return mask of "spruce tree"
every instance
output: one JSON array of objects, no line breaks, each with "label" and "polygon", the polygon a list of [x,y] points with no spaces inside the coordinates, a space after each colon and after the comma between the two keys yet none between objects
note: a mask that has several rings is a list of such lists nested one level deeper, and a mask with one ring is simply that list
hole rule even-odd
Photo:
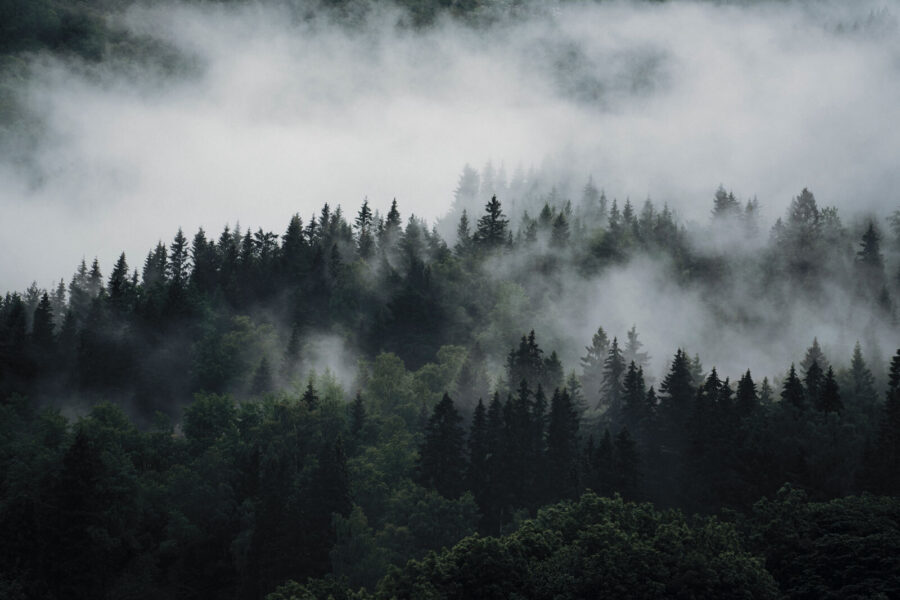
[{"label": "spruce tree", "polygon": [[843,404],[841,400],[839,387],[834,374],[833,368],[829,367],[822,384],[818,408],[822,411],[827,413],[832,412],[841,412],[843,409]]},{"label": "spruce tree", "polygon": [[816,363],[819,369],[820,374],[827,370],[830,364],[820,347],[817,338],[814,338],[812,345],[807,350],[804,358],[800,365],[802,374],[805,376],[812,365]]},{"label": "spruce tree", "polygon": [[490,250],[496,249],[504,245],[507,240],[507,231],[508,221],[503,214],[501,205],[495,194],[485,207],[485,215],[479,219],[474,236],[474,240],[476,244],[485,249]]},{"label": "spruce tree", "polygon": [[465,480],[465,459],[464,432],[461,425],[462,419],[457,412],[449,395],[444,394],[442,399],[436,406],[425,428],[424,439],[420,448],[417,468],[419,480],[424,486],[432,488],[446,498],[456,498],[462,493]]},{"label": "spruce tree", "polygon": [[37,307],[34,311],[32,322],[32,331],[31,338],[36,349],[41,353],[40,362],[47,364],[52,364],[52,354],[55,347],[54,328],[54,321],[51,303],[49,296],[45,291],[41,297],[40,301]]},{"label": "spruce tree", "polygon": [[[817,409],[821,409],[821,388],[823,380],[823,372],[817,361],[814,360],[806,370],[804,381],[807,395],[808,403]],[[831,370],[830,365],[827,369]]]},{"label": "spruce tree", "polygon": [[488,506],[490,500],[489,493],[490,475],[489,464],[490,444],[489,435],[490,435],[487,411],[481,399],[479,399],[473,416],[467,445],[468,455],[468,462],[466,472],[466,487],[471,490],[483,514],[487,514]]},{"label": "spruce tree", "polygon": [[599,402],[601,389],[603,381],[603,367],[609,348],[609,342],[605,332],[601,326],[592,337],[591,345],[585,347],[586,353],[580,360],[582,368],[581,384],[584,391],[586,401],[591,405],[595,405]]},{"label": "spruce tree", "polygon": [[759,399],[757,393],[756,386],[752,378],[749,368],[738,382],[736,397],[736,407],[739,417],[746,418],[753,414],[759,406]]},{"label": "spruce tree", "polygon": [[621,423],[631,431],[639,432],[643,429],[648,418],[647,413],[646,392],[644,382],[643,371],[632,359],[630,363],[622,385],[622,406]]},{"label": "spruce tree", "polygon": [[117,261],[110,275],[107,285],[107,297],[110,305],[114,313],[121,315],[127,313],[131,308],[132,292],[129,277],[128,267],[124,251]]},{"label": "spruce tree", "polygon": [[606,357],[604,361],[603,374],[603,386],[601,392],[601,399],[602,405],[606,407],[614,418],[621,414],[622,380],[626,370],[626,364],[615,336]]},{"label": "spruce tree", "polygon": [[579,419],[566,388],[561,391],[556,390],[552,396],[547,433],[547,482],[551,493],[547,495],[553,499],[574,497],[578,490],[578,437]]},{"label": "spruce tree", "polygon": [[792,410],[796,419],[805,412],[808,408],[806,391],[796,372],[795,366],[792,364],[789,371],[788,376],[783,385],[782,390],[780,395],[783,406]]},{"label": "spruce tree", "polygon": [[358,441],[362,435],[365,426],[367,421],[367,413],[361,393],[358,391],[351,406],[350,415],[350,432],[354,439]]},{"label": "spruce tree", "polygon": [[258,365],[253,377],[251,384],[250,391],[252,395],[261,396],[271,392],[274,388],[274,384],[270,366],[267,357],[263,356]]},{"label": "spruce tree", "polygon": [[308,410],[313,410],[317,408],[319,403],[319,398],[314,385],[313,377],[310,375],[307,386],[300,400],[304,403]]},{"label": "spruce tree", "polygon": [[615,439],[614,448],[613,479],[615,488],[626,500],[636,500],[638,496],[640,479],[639,466],[639,456],[636,444],[627,428],[622,428]]}]

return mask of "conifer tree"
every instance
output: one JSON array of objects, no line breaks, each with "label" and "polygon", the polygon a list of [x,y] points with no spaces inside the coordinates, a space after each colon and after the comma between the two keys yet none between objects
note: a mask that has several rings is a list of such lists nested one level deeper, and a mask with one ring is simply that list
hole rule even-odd
[{"label": "conifer tree", "polygon": [[301,398],[302,401],[309,410],[313,410],[317,408],[319,403],[319,398],[314,385],[313,377],[311,375],[308,380],[307,386]]},{"label": "conifer tree", "polygon": [[352,436],[358,441],[361,436],[367,421],[367,413],[361,393],[358,391],[351,406],[350,415],[350,431]]},{"label": "conifer tree", "polygon": [[812,345],[807,350],[804,359],[800,362],[801,371],[805,377],[811,366],[815,363],[817,364],[820,374],[827,370],[830,364],[820,347],[817,338],[814,338]]},{"label": "conifer tree", "polygon": [[716,191],[714,198],[714,206],[712,212],[714,218],[719,218],[740,215],[740,205],[731,192],[726,192],[721,184]]},{"label": "conifer tree", "polygon": [[551,246],[558,248],[563,248],[568,244],[570,235],[569,225],[564,214],[561,211],[556,217],[553,222],[551,237]]},{"label": "conifer tree", "polygon": [[789,371],[788,376],[783,385],[780,397],[784,407],[792,409],[796,419],[808,409],[807,401],[807,395],[803,385],[796,373],[795,366],[792,364]]},{"label": "conifer tree", "polygon": [[865,414],[872,416],[878,400],[874,377],[864,360],[858,340],[855,345],[850,365],[849,376],[850,387],[844,390],[848,400],[848,404],[854,405]]},{"label": "conifer tree", "polygon": [[639,469],[639,457],[636,444],[627,428],[622,428],[615,439],[614,450],[613,477],[615,488],[625,499],[635,500],[638,496],[640,478]]},{"label": "conifer tree", "polygon": [[753,414],[759,406],[759,399],[757,393],[756,386],[753,381],[749,368],[738,382],[736,397],[736,408],[739,416],[745,418]]},{"label": "conifer tree", "polygon": [[774,396],[774,392],[768,380],[768,377],[764,377],[763,381],[760,388],[759,398],[761,406],[769,406],[772,404]]},{"label": "conifer tree", "polygon": [[427,487],[431,487],[446,498],[457,498],[462,491],[465,480],[465,459],[464,432],[461,426],[462,419],[457,412],[449,395],[444,394],[443,398],[435,407],[425,429],[423,442],[420,448],[418,464],[418,474],[420,482]]},{"label": "conifer tree", "polygon": [[635,362],[637,367],[643,370],[648,366],[650,357],[647,352],[641,352],[641,348],[643,347],[643,343],[639,341],[635,325],[627,332],[627,343],[623,353],[623,357],[626,362]]},{"label": "conifer tree", "polygon": [[860,248],[856,255],[856,261],[860,281],[868,293],[873,297],[884,284],[884,260],[880,248],[880,237],[873,222],[869,221],[868,226],[860,241]]},{"label": "conifer tree", "polygon": [[591,405],[595,405],[599,402],[600,392],[603,382],[603,367],[609,348],[609,342],[605,332],[601,326],[592,337],[591,345],[585,347],[586,353],[580,360],[582,368],[581,384],[585,394],[586,401]]},{"label": "conifer tree", "polygon": [[360,255],[364,258],[368,257],[374,241],[371,234],[371,229],[374,222],[374,216],[373,211],[369,208],[367,196],[363,202],[354,220],[354,227],[357,231],[357,247]]},{"label": "conifer tree", "polygon": [[131,283],[129,277],[128,267],[124,252],[122,252],[110,275],[107,286],[107,297],[110,305],[114,313],[122,315],[128,312],[131,308],[132,294]]},{"label": "conifer tree", "polygon": [[250,388],[251,394],[259,396],[269,393],[274,389],[274,384],[270,366],[267,357],[263,356],[258,365],[253,377]]},{"label": "conifer tree", "polygon": [[637,432],[641,430],[648,419],[646,397],[646,392],[644,384],[643,369],[636,366],[635,362],[631,360],[622,385],[622,413],[621,418],[622,422],[629,430]]},{"label": "conifer tree", "polygon": [[507,240],[507,231],[508,221],[503,214],[501,205],[495,194],[485,207],[485,215],[479,219],[474,236],[474,240],[477,245],[488,250],[496,249],[504,245]]},{"label": "conifer tree", "polygon": [[841,400],[839,387],[834,374],[833,368],[829,367],[822,384],[819,400],[818,407],[822,412],[841,412],[843,409],[843,404]]},{"label": "conifer tree", "polygon": [[572,498],[578,491],[578,437],[579,419],[567,390],[564,387],[562,391],[557,389],[552,396],[547,431],[547,481],[551,498]]},{"label": "conifer tree", "polygon": [[[818,363],[815,359],[809,366],[806,372],[804,379],[808,402],[812,406],[821,410],[821,389],[823,377],[823,372]],[[829,370],[832,368],[828,366]]]},{"label": "conifer tree", "polygon": [[54,330],[54,322],[51,302],[48,294],[44,292],[38,305],[34,312],[32,322],[32,340],[35,347],[41,354],[41,362],[49,361],[55,345]]},{"label": "conifer tree", "polygon": [[626,370],[626,365],[621,351],[618,345],[617,338],[614,338],[604,362],[603,375],[603,386],[601,392],[601,402],[611,411],[610,413],[614,418],[621,413],[622,379]]},{"label": "conifer tree", "polygon": [[454,249],[458,256],[467,256],[471,249],[473,243],[467,211],[464,208],[457,227],[457,242]]},{"label": "conifer tree", "polygon": [[664,413],[663,420],[673,417],[682,422],[685,417],[684,413],[692,400],[694,395],[694,385],[691,370],[691,359],[680,348],[676,353],[669,371],[661,384],[660,389],[663,395],[661,399],[661,407]]},{"label": "conifer tree", "polygon": [[487,411],[481,399],[479,399],[472,420],[468,441],[468,463],[466,473],[466,479],[467,489],[471,490],[483,514],[487,514],[488,504],[490,500],[489,494],[490,474],[489,465],[490,443],[489,438],[490,434]]}]

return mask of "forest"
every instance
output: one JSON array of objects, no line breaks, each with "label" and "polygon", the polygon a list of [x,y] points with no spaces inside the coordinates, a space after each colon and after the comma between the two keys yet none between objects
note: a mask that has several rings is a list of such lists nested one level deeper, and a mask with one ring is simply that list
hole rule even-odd
[{"label": "forest", "polygon": [[[527,304],[549,312],[569,291],[571,277],[587,280],[624,265],[656,260],[678,288],[696,289],[724,331],[737,321],[723,306],[737,280],[754,273],[755,303],[784,289],[784,303],[825,304],[835,288],[848,292],[853,312],[896,341],[900,212],[844,225],[836,208],[818,206],[814,194],[804,188],[768,232],[762,229],[756,200],[741,201],[721,186],[713,195],[709,228],[759,242],[712,252],[670,207],[609,200],[590,178],[574,200],[518,174],[510,180],[466,167],[455,196],[456,236],[448,241],[416,216],[404,219],[395,200],[384,214],[365,201],[351,218],[327,204],[307,222],[295,214],[282,233],[226,227],[214,238],[201,229],[189,238],[179,229],[169,243],[159,242],[133,270],[123,253],[105,276],[98,261],[81,261],[68,283],[7,293],[0,305],[0,462],[0,583],[5,597],[182,598],[581,598],[607,594],[631,597],[893,597],[900,589],[900,573],[893,559],[900,550],[900,349],[875,364],[859,342],[843,355],[828,356],[811,329],[808,349],[773,372],[722,372],[703,365],[704,348],[672,348],[664,370],[656,375],[636,327],[615,333],[596,323],[582,323],[582,350],[553,349],[527,320]],[[324,335],[356,350],[353,368],[309,354],[309,343]],[[508,214],[497,193],[471,214],[466,207],[497,187],[517,201]],[[758,315],[744,314],[745,328],[772,327]]]},{"label": "forest", "polygon": [[890,2],[703,0],[0,0],[0,375],[0,599],[285,600],[697,598],[900,599],[900,173],[900,136],[887,124],[900,121],[900,23]]}]

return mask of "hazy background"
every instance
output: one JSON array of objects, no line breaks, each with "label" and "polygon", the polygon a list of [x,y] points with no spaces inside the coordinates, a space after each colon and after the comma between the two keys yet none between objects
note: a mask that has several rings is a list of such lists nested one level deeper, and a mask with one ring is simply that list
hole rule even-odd
[{"label": "hazy background", "polygon": [[686,2],[644,4],[610,2],[552,5],[501,25],[472,27],[447,20],[424,30],[397,27],[399,12],[378,11],[356,28],[333,27],[326,19],[300,21],[294,11],[272,4],[186,6],[175,3],[128,10],[120,19],[131,32],[163,40],[183,58],[179,68],[165,73],[138,63],[132,67],[32,56],[29,77],[14,85],[15,94],[31,109],[39,136],[30,148],[7,149],[0,164],[0,207],[5,225],[0,241],[0,287],[7,290],[69,278],[79,258],[99,256],[105,274],[121,249],[135,266],[158,239],[168,241],[179,225],[189,233],[201,225],[214,235],[228,222],[281,231],[294,211],[308,218],[325,200],[354,213],[364,196],[383,211],[395,196],[403,211],[433,220],[447,210],[463,164],[503,163],[508,168],[561,164],[580,183],[590,174],[611,195],[670,202],[684,216],[706,221],[713,189],[721,182],[741,196],[757,195],[770,221],[804,185],[812,188],[821,204],[879,209],[896,206],[900,169],[900,51],[895,2],[820,3],[765,3],[749,6]]}]

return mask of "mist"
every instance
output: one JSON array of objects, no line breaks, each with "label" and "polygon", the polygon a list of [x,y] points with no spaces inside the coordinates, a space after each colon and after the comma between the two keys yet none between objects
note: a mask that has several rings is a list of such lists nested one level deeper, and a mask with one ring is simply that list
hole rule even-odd
[{"label": "mist", "polygon": [[612,196],[653,199],[677,208],[683,217],[706,222],[711,192],[719,183],[758,197],[767,217],[774,220],[801,187],[810,186],[823,204],[883,212],[897,204],[899,132],[887,125],[900,121],[900,45],[892,3],[776,3],[750,6],[676,2],[659,5],[624,3],[559,4],[524,12],[515,19],[475,27],[447,19],[423,30],[404,27],[400,10],[370,10],[356,26],[338,25],[327,18],[297,19],[297,11],[280,4],[137,6],[119,17],[124,28],[173,48],[181,60],[177,69],[161,70],[150,62],[88,64],[41,55],[30,58],[30,76],[13,89],[37,120],[28,146],[7,148],[0,166],[0,211],[17,226],[2,237],[0,279],[5,289],[22,289],[35,279],[43,287],[71,274],[73,257],[99,257],[106,271],[122,249],[136,265],[146,249],[178,228],[214,232],[237,222],[279,233],[293,212],[309,217],[324,201],[354,212],[365,196],[383,211],[395,196],[404,211],[434,221],[450,209],[459,172],[465,163],[549,168],[580,183],[589,174]]}]

